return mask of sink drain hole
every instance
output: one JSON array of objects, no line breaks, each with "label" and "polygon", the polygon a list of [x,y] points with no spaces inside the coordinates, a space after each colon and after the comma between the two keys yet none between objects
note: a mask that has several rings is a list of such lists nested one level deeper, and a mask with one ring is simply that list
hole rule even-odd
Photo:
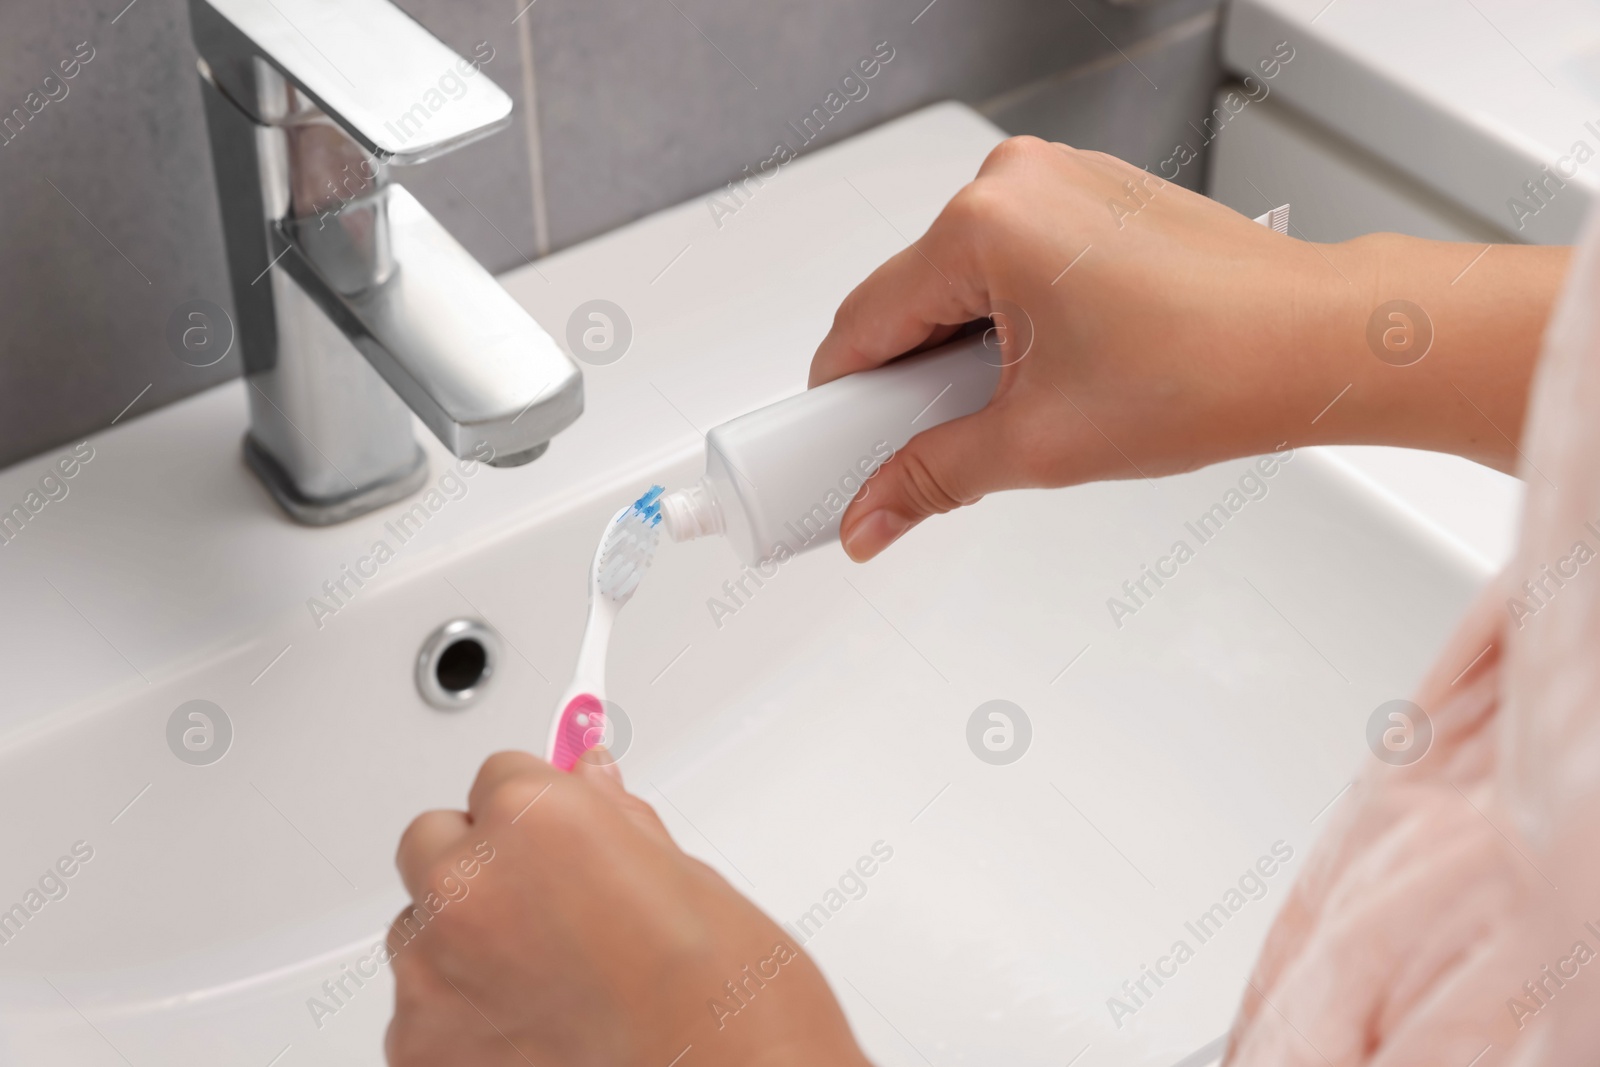
[{"label": "sink drain hole", "polygon": [[431,706],[446,710],[455,710],[467,707],[479,699],[490,681],[495,669],[499,643],[492,631],[479,620],[462,618],[450,621],[432,633],[420,649],[416,667],[416,683],[420,693]]},{"label": "sink drain hole", "polygon": [[472,688],[480,683],[488,663],[487,651],[481,643],[474,639],[469,638],[454,642],[441,653],[435,668],[435,677],[441,687],[448,692],[458,693]]}]

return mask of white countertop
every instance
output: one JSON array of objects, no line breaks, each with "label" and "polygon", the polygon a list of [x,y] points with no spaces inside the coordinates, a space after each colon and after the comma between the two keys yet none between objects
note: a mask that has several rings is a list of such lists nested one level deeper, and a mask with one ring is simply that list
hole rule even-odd
[{"label": "white countertop", "polygon": [[[1288,41],[1296,53],[1272,82],[1273,92],[1294,107],[1416,177],[1515,238],[1532,243],[1569,243],[1600,188],[1600,4],[1592,0],[1405,0],[1234,0],[1229,9],[1222,42],[1224,63],[1237,74],[1250,73],[1279,41]],[[1565,187],[1548,186],[1547,204],[1533,201],[1522,186],[1567,157]],[[1507,203],[1515,197],[1538,209],[1519,226]],[[1580,165],[1571,153],[1580,142],[1594,154]]]}]

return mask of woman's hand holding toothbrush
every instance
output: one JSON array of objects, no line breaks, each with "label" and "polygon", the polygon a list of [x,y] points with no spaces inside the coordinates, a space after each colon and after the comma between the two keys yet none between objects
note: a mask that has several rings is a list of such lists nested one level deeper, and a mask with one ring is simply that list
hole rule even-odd
[{"label": "woman's hand holding toothbrush", "polygon": [[[1450,244],[1382,234],[1326,246],[1293,239],[1114,157],[1017,137],[1000,145],[922,237],[879,268],[844,301],[812,364],[811,385],[874,366],[945,337],[964,322],[994,314],[1007,365],[995,398],[985,410],[920,433],[886,465],[844,515],[841,540],[853,559],[869,559],[916,522],[997,490],[1175,473],[1237,456],[1320,443],[1394,444],[1453,452],[1505,469],[1511,468],[1540,335],[1566,266],[1566,249]],[[1394,299],[1419,307],[1427,321],[1389,317]]]},{"label": "woman's hand holding toothbrush", "polygon": [[592,749],[567,774],[524,752],[501,752],[485,762],[469,794],[467,811],[432,811],[416,818],[402,838],[396,863],[417,905],[398,917],[387,939],[397,999],[385,1046],[391,1067],[669,1067],[867,1067],[822,974],[785,932],[716,873],[678,848],[650,806],[627,792],[603,749]]}]

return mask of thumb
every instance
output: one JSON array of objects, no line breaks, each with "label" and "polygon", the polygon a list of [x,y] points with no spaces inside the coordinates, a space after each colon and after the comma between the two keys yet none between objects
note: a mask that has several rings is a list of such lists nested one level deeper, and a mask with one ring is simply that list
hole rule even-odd
[{"label": "thumb", "polygon": [[615,758],[604,745],[596,744],[584,752],[573,765],[572,772],[579,777],[594,780],[620,789],[623,781],[620,769]]},{"label": "thumb", "polygon": [[868,561],[925,518],[977,502],[987,491],[999,488],[999,452],[992,446],[992,429],[998,422],[992,409],[988,408],[917,434],[877,470],[854,499],[841,520],[841,542],[848,556],[856,562]]}]

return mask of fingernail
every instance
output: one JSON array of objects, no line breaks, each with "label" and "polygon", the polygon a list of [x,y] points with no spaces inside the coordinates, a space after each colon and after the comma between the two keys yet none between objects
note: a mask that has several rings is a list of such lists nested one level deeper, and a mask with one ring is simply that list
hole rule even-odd
[{"label": "fingernail", "polygon": [[893,511],[885,509],[873,512],[853,526],[843,539],[843,546],[848,556],[856,562],[862,562],[873,557],[904,534],[913,525],[911,520]]}]

